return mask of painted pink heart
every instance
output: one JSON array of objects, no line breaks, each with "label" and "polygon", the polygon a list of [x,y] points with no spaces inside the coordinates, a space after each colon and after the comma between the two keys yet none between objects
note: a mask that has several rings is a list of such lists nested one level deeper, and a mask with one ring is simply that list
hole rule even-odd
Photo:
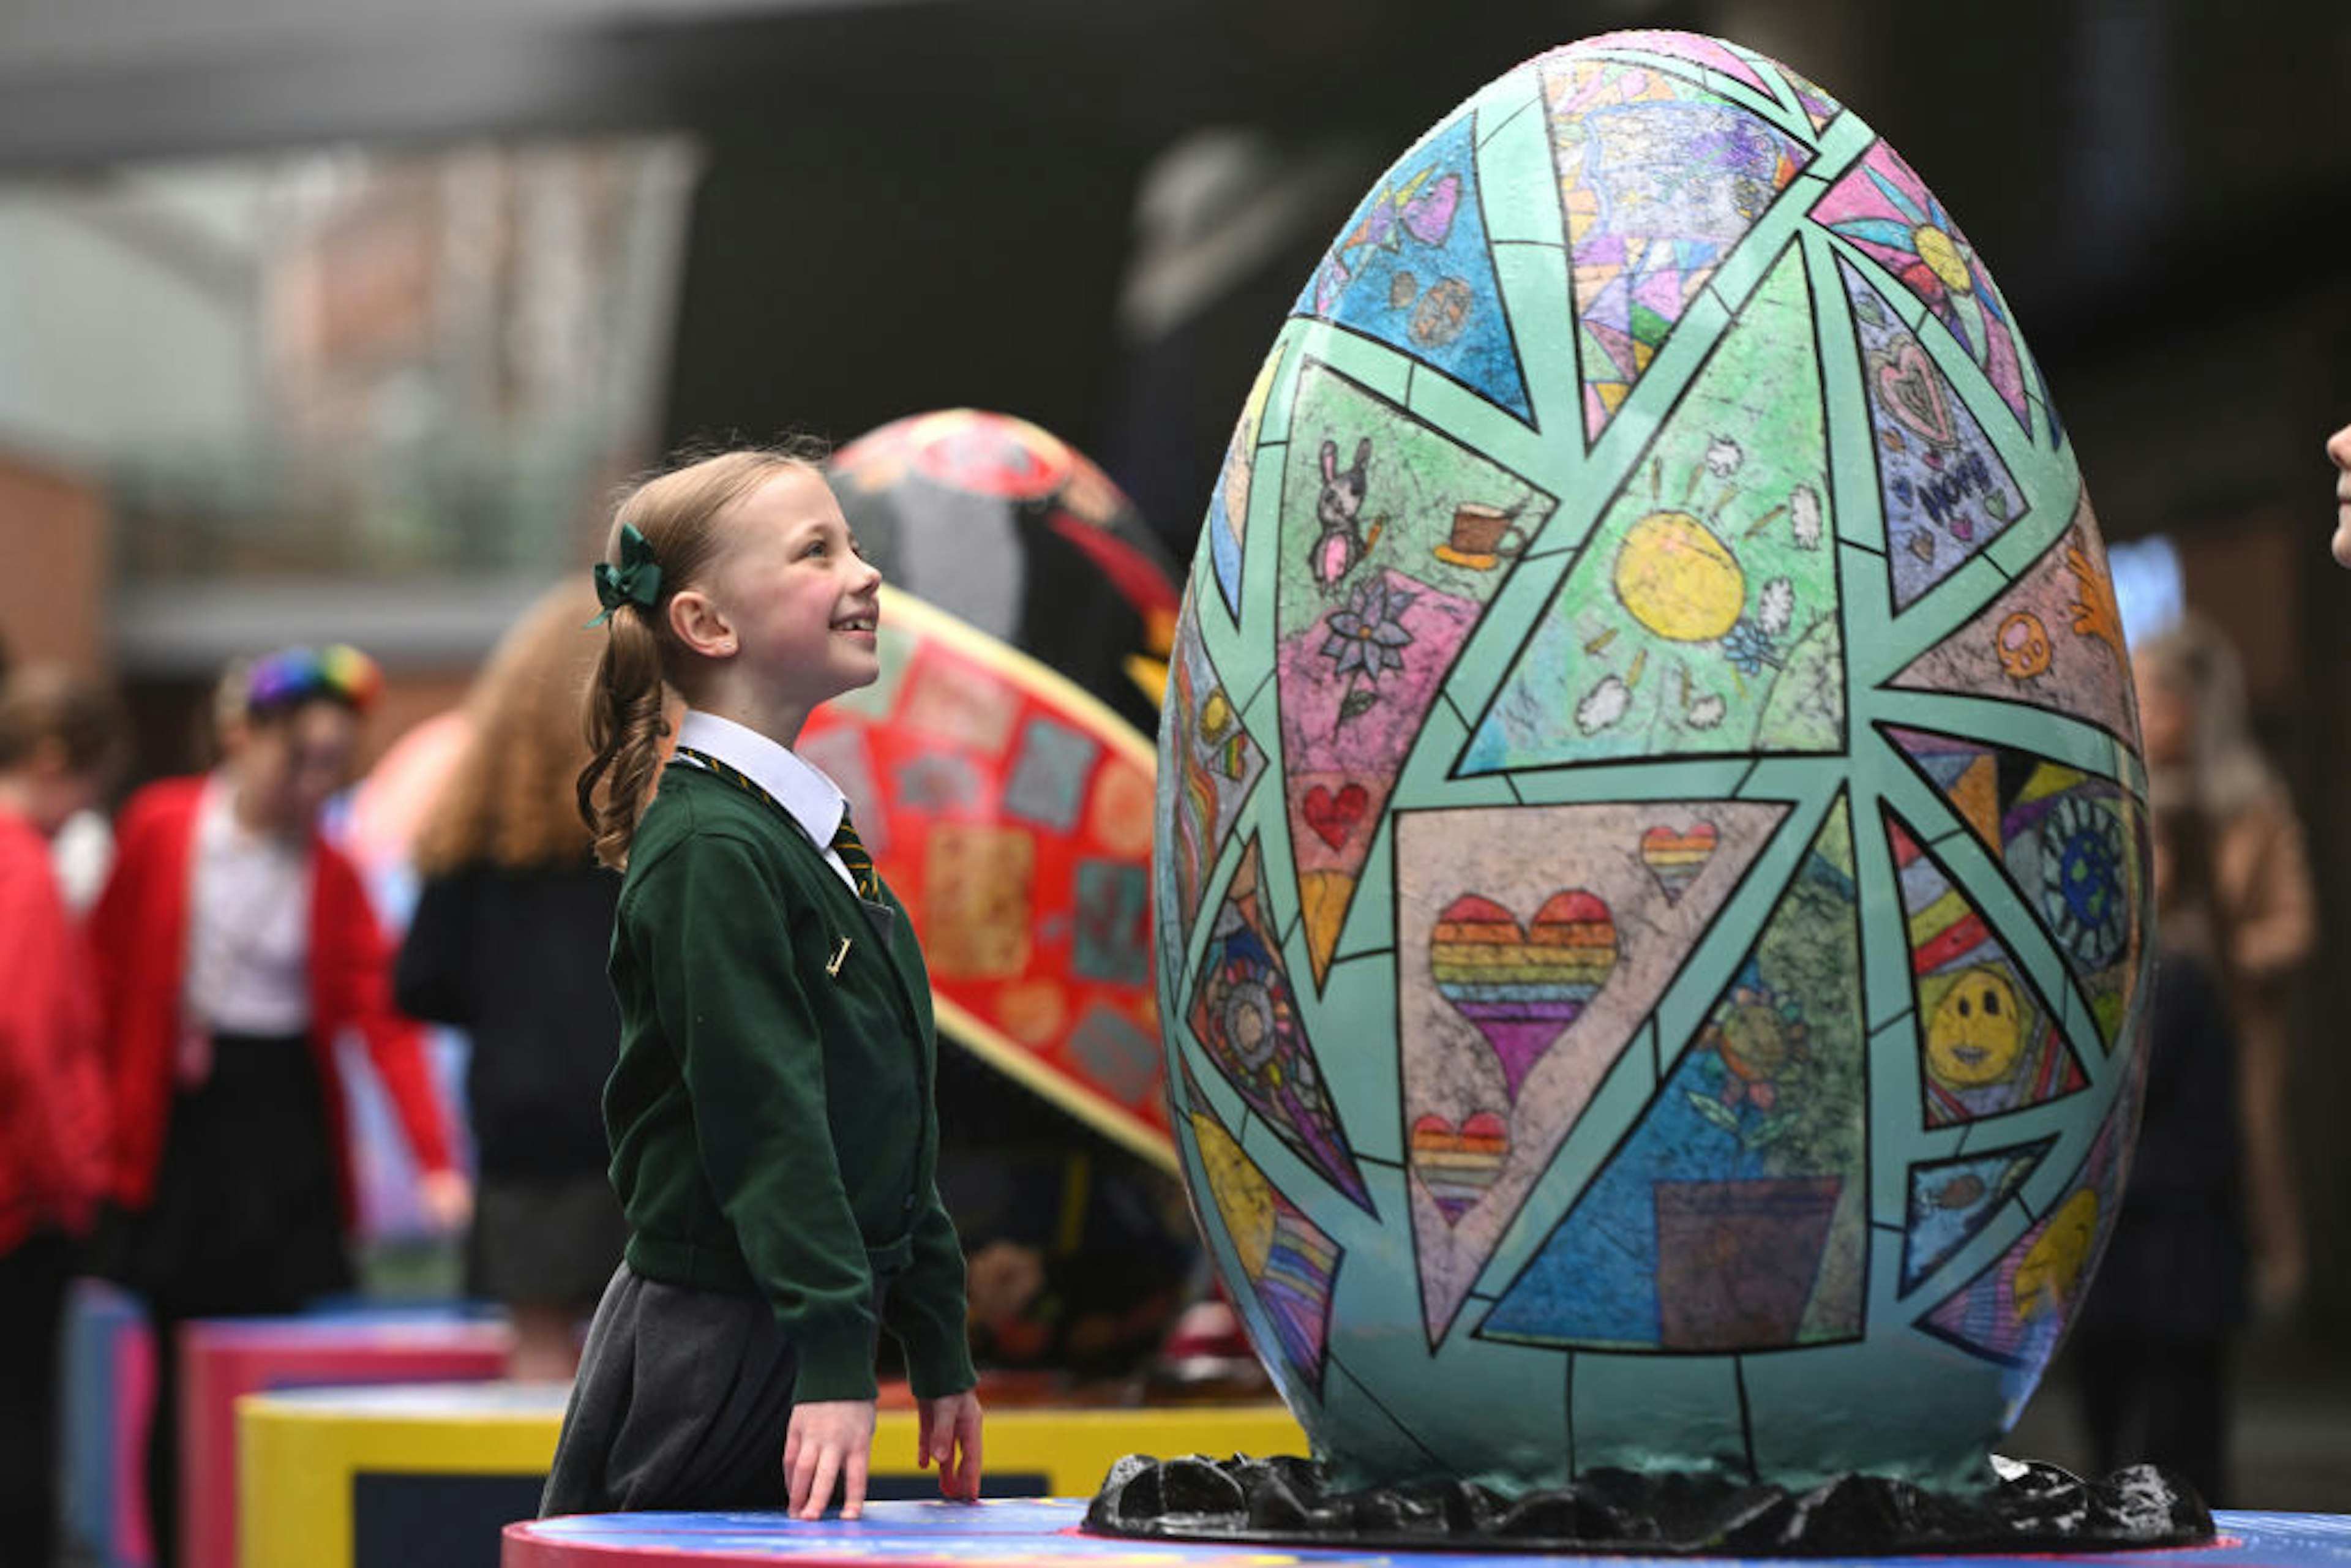
[{"label": "painted pink heart", "polygon": [[1311,787],[1304,798],[1301,813],[1308,826],[1332,849],[1338,850],[1365,816],[1369,806],[1368,793],[1361,784],[1347,783],[1335,792],[1321,783]]},{"label": "painted pink heart", "polygon": [[1885,403],[1904,423],[1936,446],[1948,447],[1956,444],[1957,433],[1950,406],[1938,373],[1917,341],[1905,340],[1897,346],[1890,359],[1876,361],[1877,390]]}]

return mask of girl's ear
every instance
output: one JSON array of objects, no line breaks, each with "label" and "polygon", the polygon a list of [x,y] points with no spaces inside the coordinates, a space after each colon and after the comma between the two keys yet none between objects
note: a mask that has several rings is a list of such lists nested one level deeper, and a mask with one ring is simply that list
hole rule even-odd
[{"label": "girl's ear", "polygon": [[737,644],[737,634],[721,606],[700,590],[685,589],[674,593],[668,601],[667,617],[671,632],[688,651],[707,658],[724,658],[736,653]]}]

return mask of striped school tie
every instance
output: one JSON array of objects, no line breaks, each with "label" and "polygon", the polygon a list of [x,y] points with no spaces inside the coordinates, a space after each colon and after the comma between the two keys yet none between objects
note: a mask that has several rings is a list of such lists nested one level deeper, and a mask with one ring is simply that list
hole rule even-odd
[{"label": "striped school tie", "polygon": [[878,902],[880,895],[878,878],[872,862],[853,828],[848,810],[844,805],[841,820],[831,841],[831,847],[851,873],[860,895],[869,901]]},{"label": "striped school tie", "polygon": [[[852,827],[844,803],[842,819],[831,840],[831,846],[851,873],[859,895],[872,902],[880,902],[879,880],[871,858]],[[677,746],[674,754],[691,760],[722,780],[742,790],[789,819],[791,814],[756,781],[719,758],[694,747]]]}]

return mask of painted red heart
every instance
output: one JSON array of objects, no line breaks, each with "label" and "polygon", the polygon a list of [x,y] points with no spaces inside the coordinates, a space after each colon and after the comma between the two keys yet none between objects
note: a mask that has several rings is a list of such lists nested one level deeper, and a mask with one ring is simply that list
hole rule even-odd
[{"label": "painted red heart", "polygon": [[1310,788],[1302,805],[1302,814],[1308,825],[1332,850],[1340,848],[1368,810],[1369,795],[1361,784],[1348,783],[1335,792],[1321,783]]}]

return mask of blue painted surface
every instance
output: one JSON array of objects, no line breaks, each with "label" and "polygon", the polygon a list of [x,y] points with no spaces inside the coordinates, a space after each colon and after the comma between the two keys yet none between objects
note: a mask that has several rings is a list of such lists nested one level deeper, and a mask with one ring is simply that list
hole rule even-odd
[{"label": "blue painted surface", "polygon": [[[509,1563],[519,1546],[538,1547],[528,1560],[535,1565],[563,1563],[568,1546],[599,1568],[626,1568],[636,1552],[650,1560],[853,1562],[972,1564],[1007,1563],[1152,1563],[1155,1568],[1292,1562],[1332,1568],[1390,1563],[1401,1568],[1488,1568],[1533,1560],[1525,1555],[1405,1551],[1394,1552],[1306,1550],[1260,1544],[1210,1545],[1092,1537],[1077,1533],[1086,1503],[1067,1500],[993,1500],[975,1505],[929,1501],[872,1503],[862,1521],[797,1523],[772,1513],[657,1513],[592,1515],[514,1525],[506,1531]],[[2128,1564],[2216,1568],[2316,1568],[2351,1563],[2351,1515],[2223,1511],[2216,1516],[2223,1540],[2214,1546],[2172,1551],[2020,1557],[1981,1555],[1841,1559],[1845,1568],[1880,1564],[2060,1563],[2093,1568]],[[1754,1563],[1759,1568],[1786,1568],[1792,1560],[1610,1557],[1597,1559],[1614,1568],[1697,1568],[1698,1564]]]}]

